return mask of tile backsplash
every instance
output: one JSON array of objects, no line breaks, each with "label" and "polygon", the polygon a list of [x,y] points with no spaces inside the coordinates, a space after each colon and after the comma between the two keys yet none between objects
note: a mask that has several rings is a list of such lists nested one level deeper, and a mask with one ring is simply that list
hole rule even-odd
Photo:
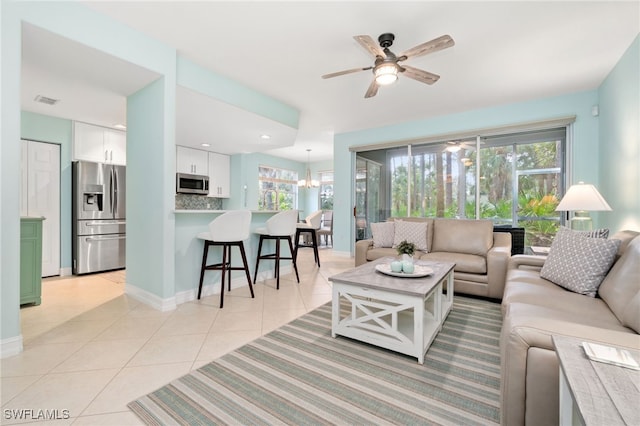
[{"label": "tile backsplash", "polygon": [[176,194],[175,199],[175,209],[180,210],[223,210],[222,199],[220,198],[209,197],[200,195],[184,194]]}]

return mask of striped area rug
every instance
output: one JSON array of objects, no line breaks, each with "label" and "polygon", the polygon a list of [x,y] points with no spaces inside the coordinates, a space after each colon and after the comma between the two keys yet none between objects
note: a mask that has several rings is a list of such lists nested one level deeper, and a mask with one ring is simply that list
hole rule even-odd
[{"label": "striped area rug", "polygon": [[416,359],[342,337],[331,338],[331,305],[327,304],[145,396],[128,405],[147,425],[202,425],[225,424],[277,425],[338,424],[378,425],[393,424],[491,425],[499,423],[499,335],[502,321],[499,304],[456,296],[453,308],[441,331],[427,353],[424,365],[418,364]]}]

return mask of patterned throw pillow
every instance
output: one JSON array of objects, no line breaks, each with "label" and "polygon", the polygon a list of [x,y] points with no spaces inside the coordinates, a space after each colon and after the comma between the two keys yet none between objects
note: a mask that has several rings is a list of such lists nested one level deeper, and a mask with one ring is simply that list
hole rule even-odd
[{"label": "patterned throw pillow", "polygon": [[567,228],[560,228],[551,246],[549,254],[541,271],[540,276],[568,290],[595,298],[597,290],[613,263],[621,240],[611,240],[600,238],[588,238]]},{"label": "patterned throw pillow", "polygon": [[604,238],[604,239],[608,238],[609,234],[609,229],[605,228],[601,228],[599,229],[588,231],[573,231],[575,232],[582,236],[593,238]]},{"label": "patterned throw pillow", "polygon": [[382,222],[378,223],[371,223],[371,228],[374,246],[374,248],[380,248],[385,247],[389,248],[393,246],[395,229],[395,225],[394,222]]},{"label": "patterned throw pillow", "polygon": [[395,233],[393,241],[393,248],[397,247],[402,241],[406,240],[407,242],[414,243],[416,247],[416,250],[427,252],[427,242],[428,222],[415,222],[396,220],[395,223]]}]

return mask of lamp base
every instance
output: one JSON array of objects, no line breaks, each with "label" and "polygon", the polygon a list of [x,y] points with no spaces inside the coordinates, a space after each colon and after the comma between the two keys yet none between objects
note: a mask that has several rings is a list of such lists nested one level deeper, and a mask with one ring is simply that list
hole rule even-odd
[{"label": "lamp base", "polygon": [[591,231],[593,228],[593,223],[591,218],[588,213],[589,212],[583,211],[574,211],[574,216],[570,221],[570,227],[572,230],[583,231]]}]

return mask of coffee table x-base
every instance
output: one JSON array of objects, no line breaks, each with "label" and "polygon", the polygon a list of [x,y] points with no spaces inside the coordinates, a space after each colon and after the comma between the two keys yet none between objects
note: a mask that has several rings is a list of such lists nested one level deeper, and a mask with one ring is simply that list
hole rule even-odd
[{"label": "coffee table x-base", "polygon": [[376,271],[375,265],[392,262],[393,258],[383,258],[330,277],[333,289],[332,300],[332,337],[339,335],[351,338],[394,351],[416,357],[420,364],[424,364],[424,355],[436,336],[453,305],[454,284],[453,273],[454,263],[416,261],[416,264],[428,266],[434,270],[433,274],[418,278],[393,277]]}]

